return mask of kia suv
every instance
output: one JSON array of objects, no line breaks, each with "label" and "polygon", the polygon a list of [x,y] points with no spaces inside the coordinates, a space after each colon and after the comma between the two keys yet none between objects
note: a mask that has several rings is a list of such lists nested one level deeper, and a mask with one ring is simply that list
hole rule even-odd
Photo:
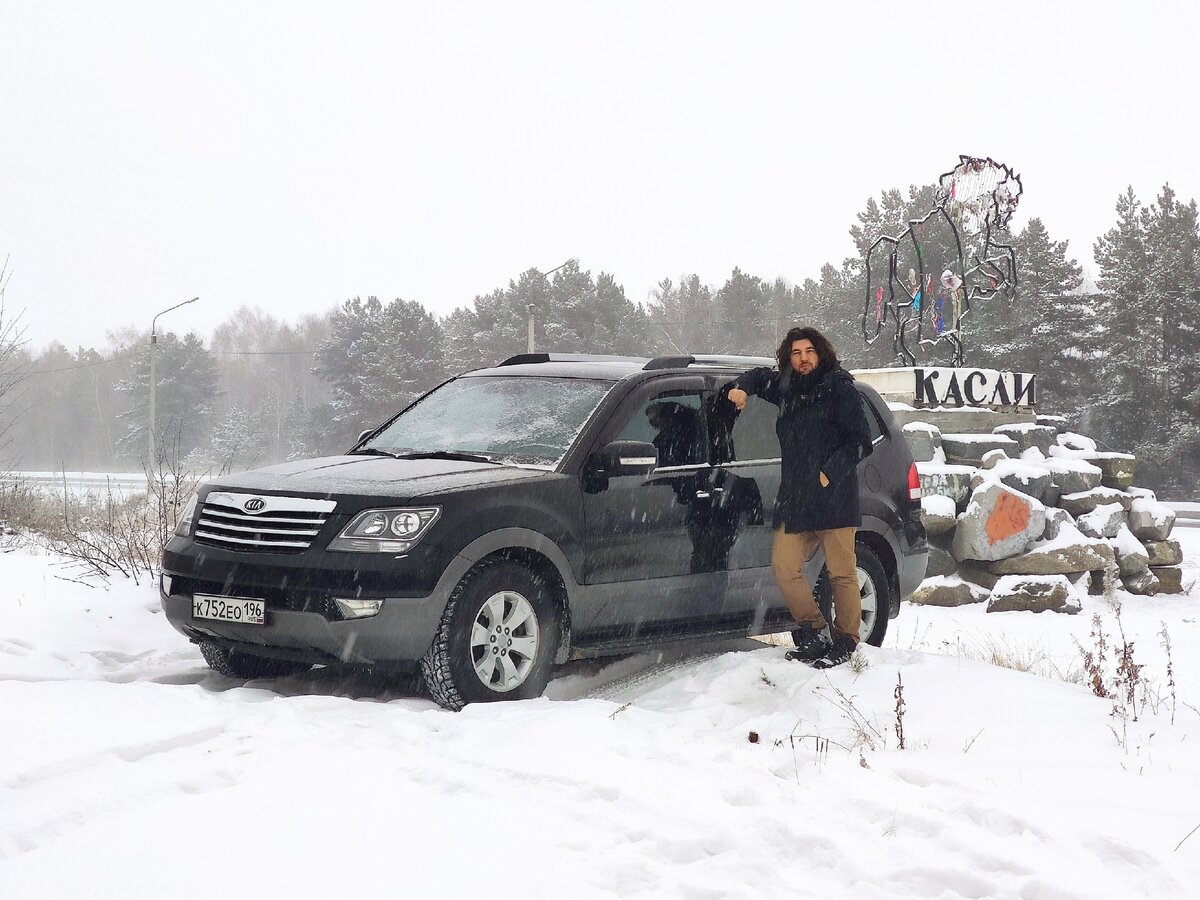
[{"label": "kia suv", "polygon": [[[796,627],[771,572],[772,512],[781,478],[775,407],[753,396],[740,414],[725,396],[734,377],[771,359],[687,355],[646,359],[584,355],[521,354],[495,366],[465,373],[428,392],[340,456],[293,461],[205,483],[163,553],[160,597],[170,623],[198,646],[211,668],[235,678],[285,675],[318,664],[342,663],[380,668],[419,668],[434,699],[449,709],[480,701],[535,697],[543,691],[555,665],[571,658],[645,649],[670,641],[768,634]],[[924,578],[928,546],[920,517],[920,485],[908,446],[878,393],[857,383],[874,441],[874,452],[858,466],[863,518],[857,541],[863,640],[879,645],[901,602]],[[819,549],[805,571],[827,609],[830,595]]]}]

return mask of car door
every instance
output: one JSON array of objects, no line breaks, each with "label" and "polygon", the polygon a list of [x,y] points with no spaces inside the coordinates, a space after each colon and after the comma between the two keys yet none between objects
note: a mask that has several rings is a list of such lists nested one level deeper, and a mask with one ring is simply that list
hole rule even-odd
[{"label": "car door", "polygon": [[702,376],[664,376],[635,387],[601,431],[593,450],[615,440],[652,442],[658,450],[658,466],[648,475],[611,475],[597,481],[584,472],[583,494],[585,539],[583,581],[605,596],[594,619],[581,625],[587,629],[631,627],[636,634],[674,623],[686,631],[685,620],[702,618],[723,593],[724,566],[717,567],[704,541],[703,526],[713,502],[708,426],[704,412],[705,384]]},{"label": "car door", "polygon": [[714,485],[720,489],[725,504],[737,513],[736,539],[728,553],[729,584],[727,590],[726,605],[729,611],[747,615],[752,619],[779,618],[787,608],[771,571],[771,553],[774,536],[772,518],[780,483],[780,447],[775,427],[778,411],[776,406],[755,396],[750,396],[744,409],[738,413],[719,390],[712,417],[714,434]]}]

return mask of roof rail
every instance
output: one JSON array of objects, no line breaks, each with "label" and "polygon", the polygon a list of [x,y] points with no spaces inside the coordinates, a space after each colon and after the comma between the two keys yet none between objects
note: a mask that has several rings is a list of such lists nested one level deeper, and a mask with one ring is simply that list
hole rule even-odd
[{"label": "roof rail", "polygon": [[536,353],[525,353],[512,356],[498,363],[496,367],[537,363],[544,363],[550,361],[550,355],[544,352]]},{"label": "roof rail", "polygon": [[754,366],[773,367],[776,363],[774,358],[732,355],[695,355],[679,356],[659,356],[651,360],[644,366],[644,370],[652,370],[670,368],[685,368],[691,365],[701,365],[718,367],[739,368]]},{"label": "roof rail", "polygon": [[671,368],[685,368],[696,361],[695,357],[689,355],[687,356],[661,356],[652,359],[644,365],[643,370],[653,370]]}]

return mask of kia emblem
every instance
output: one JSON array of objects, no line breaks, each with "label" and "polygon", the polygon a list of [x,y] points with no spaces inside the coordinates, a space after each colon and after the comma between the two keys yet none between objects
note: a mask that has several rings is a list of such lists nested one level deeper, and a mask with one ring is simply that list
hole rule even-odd
[{"label": "kia emblem", "polygon": [[264,509],[265,505],[265,500],[260,497],[255,497],[246,501],[244,505],[244,509],[249,512],[258,512]]}]

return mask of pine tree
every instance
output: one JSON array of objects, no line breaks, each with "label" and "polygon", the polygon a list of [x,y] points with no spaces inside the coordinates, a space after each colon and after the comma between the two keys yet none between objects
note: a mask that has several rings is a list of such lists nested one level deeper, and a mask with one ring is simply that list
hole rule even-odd
[{"label": "pine tree", "polygon": [[374,296],[364,301],[359,298],[347,301],[331,316],[331,336],[319,345],[315,359],[315,369],[331,384],[332,436],[342,444],[350,444],[361,430],[376,426],[444,378],[443,331],[437,320],[416,302],[396,299],[385,305]]}]

